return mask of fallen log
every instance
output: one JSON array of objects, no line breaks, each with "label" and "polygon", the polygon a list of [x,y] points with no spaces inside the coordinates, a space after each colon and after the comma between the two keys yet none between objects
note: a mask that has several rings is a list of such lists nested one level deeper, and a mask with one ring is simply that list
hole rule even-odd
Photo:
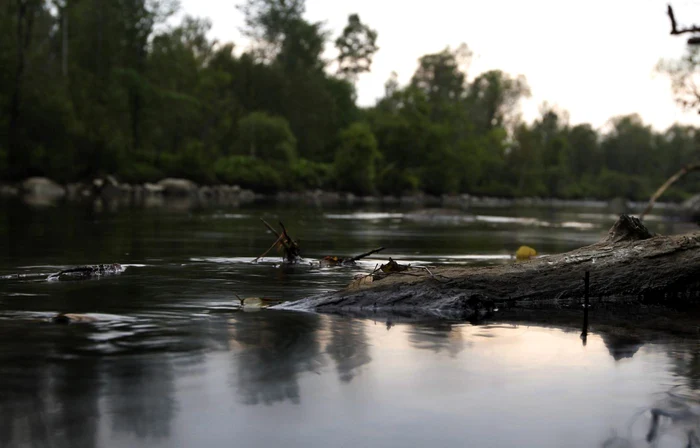
[{"label": "fallen log", "polygon": [[527,261],[486,267],[437,267],[429,269],[414,268],[390,274],[371,282],[354,282],[346,289],[280,305],[278,308],[326,312],[374,315],[425,315],[454,318],[470,318],[487,315],[498,308],[545,308],[562,309],[582,306],[584,294],[584,275],[587,270],[590,274],[589,290],[591,307],[605,303],[626,304],[653,304],[691,306],[700,300],[700,232],[674,236],[654,236],[638,219],[623,214],[609,232],[607,237],[595,244],[562,254],[542,256]]}]

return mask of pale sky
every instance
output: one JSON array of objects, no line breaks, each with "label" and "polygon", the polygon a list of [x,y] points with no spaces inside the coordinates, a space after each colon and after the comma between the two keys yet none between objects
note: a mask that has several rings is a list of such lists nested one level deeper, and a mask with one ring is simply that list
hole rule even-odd
[{"label": "pale sky", "polygon": [[[668,79],[653,71],[660,58],[672,58],[681,55],[685,47],[685,36],[669,36],[670,24],[666,11],[666,2],[659,0],[594,0],[580,1],[558,0],[413,0],[307,0],[306,20],[323,22],[334,38],[340,34],[350,13],[358,13],[362,21],[378,31],[378,52],[375,56],[371,73],[362,75],[357,84],[359,105],[373,105],[383,95],[384,85],[392,71],[396,71],[402,84],[407,83],[415,70],[419,56],[466,43],[475,55],[468,73],[470,80],[485,70],[500,69],[512,75],[525,75],[533,96],[522,105],[523,116],[528,122],[538,116],[539,105],[545,102],[568,111],[571,124],[586,122],[600,128],[613,116],[638,112],[645,121],[661,131],[676,121],[700,126],[700,116],[694,112],[683,112],[674,103]],[[211,37],[223,42],[234,42],[240,51],[249,45],[239,32],[244,18],[235,6],[243,0],[180,0],[185,14],[212,19]],[[690,25],[694,20],[700,24],[700,1],[671,0],[679,25]],[[332,58],[334,48],[329,44],[326,55]]]}]

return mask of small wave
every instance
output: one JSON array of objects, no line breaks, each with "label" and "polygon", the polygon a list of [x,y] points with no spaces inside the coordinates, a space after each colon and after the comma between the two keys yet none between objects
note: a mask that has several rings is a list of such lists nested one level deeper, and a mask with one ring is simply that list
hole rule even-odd
[{"label": "small wave", "polygon": [[88,336],[88,338],[94,341],[99,342],[105,342],[126,337],[133,336],[135,332],[115,331],[104,331],[106,332],[93,333]]},{"label": "small wave", "polygon": [[250,215],[242,214],[235,214],[224,213],[220,214],[215,214],[211,216],[211,218],[218,219],[243,219],[250,218]]},{"label": "small wave", "polygon": [[[194,257],[189,259],[190,261],[195,262],[220,263],[228,264],[239,263],[251,264],[255,262],[256,258],[250,257]],[[266,260],[262,258],[257,261],[260,263]],[[278,263],[280,257],[277,257],[276,263]]]},{"label": "small wave", "polygon": [[[3,311],[0,315],[0,319],[5,320],[44,320],[48,321],[61,313],[54,311]],[[85,321],[89,321],[92,323],[123,323],[134,322],[138,319],[129,316],[100,313],[79,313],[81,314],[74,314],[85,318]]]},{"label": "small wave", "polygon": [[356,212],[358,213],[340,214],[324,214],[324,217],[328,219],[334,219],[357,220],[371,220],[394,219],[399,219],[404,217],[404,214],[400,213],[384,213],[378,212],[374,213],[368,212]]},{"label": "small wave", "polygon": [[6,280],[29,279],[42,279],[52,274],[53,273],[47,272],[39,273],[17,274],[9,274],[0,276],[0,280]]},{"label": "small wave", "polygon": [[570,221],[566,221],[559,224],[559,227],[565,228],[569,228],[585,230],[592,229],[596,227],[593,223],[585,222]]},{"label": "small wave", "polygon": [[500,216],[480,215],[475,216],[476,221],[489,223],[504,224],[509,224],[511,223],[516,224],[533,225],[547,227],[551,226],[551,223],[534,218],[514,217]]},{"label": "small wave", "polygon": [[33,297],[44,296],[48,296],[48,294],[30,293],[3,293],[4,296],[11,297]]}]

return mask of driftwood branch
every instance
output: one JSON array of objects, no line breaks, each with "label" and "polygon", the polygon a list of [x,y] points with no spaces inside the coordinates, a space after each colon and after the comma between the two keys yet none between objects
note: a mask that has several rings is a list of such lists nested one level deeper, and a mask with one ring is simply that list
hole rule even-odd
[{"label": "driftwood branch", "polygon": [[643,220],[646,215],[651,211],[655,203],[663,193],[675,183],[682,178],[687,174],[693,171],[700,170],[700,163],[693,164],[687,165],[680,170],[668,179],[651,197],[647,206],[641,214],[638,219]]},{"label": "driftwood branch", "polygon": [[373,254],[384,250],[386,248],[382,247],[378,248],[370,251],[351,258],[351,259],[347,260],[350,262],[354,262],[367,257]]}]

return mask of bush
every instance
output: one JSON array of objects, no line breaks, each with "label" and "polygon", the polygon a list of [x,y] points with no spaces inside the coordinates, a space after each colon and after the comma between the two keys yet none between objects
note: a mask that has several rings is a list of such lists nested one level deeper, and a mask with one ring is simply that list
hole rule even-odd
[{"label": "bush", "polygon": [[623,197],[633,200],[643,200],[649,197],[649,189],[647,186],[647,180],[640,176],[633,175],[611,170],[604,168],[599,175],[597,184],[598,188],[598,193],[596,196],[600,198],[610,199],[616,197]]},{"label": "bush", "polygon": [[333,166],[329,164],[314,162],[304,159],[299,159],[291,165],[290,174],[291,179],[290,186],[295,189],[323,189],[331,186],[333,175]]},{"label": "bush", "polygon": [[392,165],[382,170],[377,176],[377,187],[380,192],[384,194],[400,195],[404,193],[414,193],[420,189],[420,178],[416,175],[406,170],[401,170]]},{"label": "bush", "polygon": [[372,194],[375,190],[375,164],[380,154],[377,149],[377,142],[369,127],[363,123],[355,123],[340,133],[340,146],[335,154],[334,165],[337,187],[342,190],[360,194]]},{"label": "bush", "polygon": [[296,139],[289,126],[288,121],[281,117],[271,116],[263,112],[254,112],[243,118],[239,124],[239,135],[237,143],[238,153],[270,162],[278,162],[290,164],[296,159]]},{"label": "bush", "polygon": [[277,191],[281,189],[284,185],[282,177],[277,170],[264,161],[247,156],[229,156],[218,160],[215,164],[214,168],[217,178],[226,184],[236,184],[242,187],[265,193]]},{"label": "bush", "polygon": [[185,145],[184,149],[177,153],[166,153],[161,156],[161,166],[166,175],[172,177],[180,177],[192,180],[199,183],[211,183],[216,179],[212,167],[212,157],[205,150],[201,142],[190,141]]}]

